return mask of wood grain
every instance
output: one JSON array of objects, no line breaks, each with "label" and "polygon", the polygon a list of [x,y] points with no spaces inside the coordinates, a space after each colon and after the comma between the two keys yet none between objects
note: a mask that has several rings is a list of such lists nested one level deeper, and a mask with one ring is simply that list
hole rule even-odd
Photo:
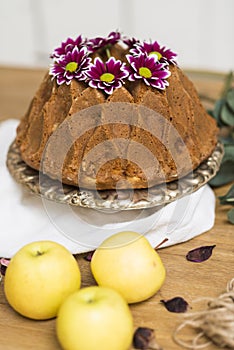
[{"label": "wood grain", "polygon": [[[130,306],[134,319],[135,327],[141,326],[154,328],[158,342],[164,350],[177,350],[182,348],[175,343],[172,338],[173,333],[182,320],[183,315],[168,312],[160,301],[162,299],[169,299],[176,296],[180,296],[186,299],[192,311],[196,310],[197,306],[193,301],[198,298],[207,296],[214,297],[225,291],[228,281],[234,277],[234,226],[228,223],[226,215],[228,207],[220,205],[217,198],[215,225],[211,230],[185,243],[158,250],[167,271],[167,277],[165,283],[159,292],[152,298],[144,302]],[[3,289],[4,279],[0,286],[0,350],[25,350],[29,349],[42,350],[60,350],[55,331],[55,320],[41,321],[35,321],[24,318],[13,311],[6,301]],[[20,118],[24,113],[45,72],[41,70],[32,70],[0,67],[0,119],[13,118]],[[213,98],[217,98],[222,90],[224,77],[220,75],[208,78],[200,73],[191,72],[190,76],[199,90]],[[196,263],[188,262],[185,257],[189,250],[200,246],[216,244],[210,259],[202,263]],[[82,273],[82,287],[95,284],[89,268],[89,263],[84,259],[84,255],[78,255],[77,260]],[[227,192],[229,185],[215,190],[216,197]],[[208,350],[219,349],[215,345],[211,345]],[[189,336],[189,330],[184,332],[185,339]]]}]

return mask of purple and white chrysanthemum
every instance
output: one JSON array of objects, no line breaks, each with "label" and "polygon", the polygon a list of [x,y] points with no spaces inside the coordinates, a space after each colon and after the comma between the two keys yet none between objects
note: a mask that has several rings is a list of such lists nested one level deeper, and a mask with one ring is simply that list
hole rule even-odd
[{"label": "purple and white chrysanthemum", "polygon": [[88,83],[90,87],[104,90],[108,94],[112,94],[114,89],[120,88],[123,84],[125,79],[129,74],[125,64],[119,60],[117,60],[113,57],[109,58],[107,62],[103,62],[99,57],[95,57],[94,64],[91,64],[90,69],[86,73]]},{"label": "purple and white chrysanthemum", "polygon": [[51,58],[59,58],[64,55],[65,55],[69,52],[71,52],[76,46],[79,50],[80,49],[86,44],[86,39],[83,39],[82,35],[79,35],[74,41],[72,38],[68,38],[65,42],[62,42],[60,47],[56,48],[53,52],[51,56]]},{"label": "purple and white chrysanthemum", "polygon": [[87,42],[87,46],[90,52],[92,53],[108,45],[113,45],[117,43],[121,38],[121,34],[120,33],[116,31],[115,33],[114,31],[110,33],[109,34],[107,38],[99,37],[92,39],[91,39]]},{"label": "purple and white chrysanthemum", "polygon": [[124,44],[128,46],[129,49],[132,49],[135,45],[140,44],[140,40],[133,37],[131,38],[127,37],[123,37],[122,40]]},{"label": "purple and white chrysanthemum", "polygon": [[134,81],[138,79],[142,79],[146,85],[151,86],[155,88],[164,90],[169,84],[167,80],[166,80],[171,74],[167,67],[164,63],[159,63],[156,56],[154,55],[141,54],[137,56],[130,55],[126,55],[128,61],[130,65],[129,70],[129,81]]},{"label": "purple and white chrysanthemum", "polygon": [[142,53],[145,53],[149,55],[156,55],[160,63],[169,63],[176,64],[176,60],[177,54],[172,51],[164,46],[160,46],[160,44],[156,41],[152,43],[143,42],[142,44],[136,43],[134,46],[130,51],[133,55],[138,55]]},{"label": "purple and white chrysanthemum", "polygon": [[85,71],[89,68],[91,60],[87,53],[87,49],[84,47],[80,49],[74,47],[72,51],[68,51],[67,53],[54,62],[50,69],[50,75],[54,76],[52,77],[57,80],[58,85],[64,84],[65,82],[68,86],[73,78],[77,79],[78,81],[82,81],[86,79]]}]

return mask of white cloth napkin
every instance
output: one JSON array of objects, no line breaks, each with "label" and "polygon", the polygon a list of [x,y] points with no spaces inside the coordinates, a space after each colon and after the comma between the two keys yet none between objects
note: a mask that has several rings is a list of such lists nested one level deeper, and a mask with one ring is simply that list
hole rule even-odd
[{"label": "white cloth napkin", "polygon": [[194,193],[169,204],[159,210],[155,208],[140,210],[121,211],[109,213],[96,210],[55,203],[31,194],[13,179],[6,166],[6,158],[9,145],[14,140],[18,120],[8,120],[0,123],[0,251],[0,257],[11,258],[19,248],[30,242],[38,240],[51,240],[61,243],[70,250],[73,254],[82,253],[94,250],[105,238],[119,231],[130,230],[145,234],[152,246],[155,247],[167,237],[168,241],[164,243],[163,247],[186,241],[212,228],[215,216],[215,197],[213,192],[207,184]]}]

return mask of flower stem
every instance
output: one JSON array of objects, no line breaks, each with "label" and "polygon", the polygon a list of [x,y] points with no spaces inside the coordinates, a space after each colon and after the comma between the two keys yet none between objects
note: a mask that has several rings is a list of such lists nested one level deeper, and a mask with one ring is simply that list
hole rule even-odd
[{"label": "flower stem", "polygon": [[106,52],[106,53],[108,60],[111,56],[110,50],[108,46],[107,46],[105,50]]}]

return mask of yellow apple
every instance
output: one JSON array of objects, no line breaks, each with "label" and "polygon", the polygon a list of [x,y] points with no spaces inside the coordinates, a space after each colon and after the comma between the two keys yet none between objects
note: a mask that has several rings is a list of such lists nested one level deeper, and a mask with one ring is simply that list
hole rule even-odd
[{"label": "yellow apple", "polygon": [[130,231],[120,232],[111,236],[105,240],[103,242],[93,254],[91,262],[91,270],[98,285],[114,288],[116,290],[125,298],[128,303],[136,303],[147,299],[155,294],[161,287],[165,279],[166,273],[165,268],[158,253],[154,250],[146,238],[138,233]]},{"label": "yellow apple", "polygon": [[61,304],[68,295],[80,288],[81,280],[80,270],[76,260],[70,252],[63,245],[50,241],[35,241],[24,246],[17,252],[11,260],[7,268],[4,283],[4,289],[7,300],[12,307],[14,309],[22,315],[29,318],[41,320],[55,317]]},{"label": "yellow apple", "polygon": [[133,319],[128,305],[122,296],[114,290],[109,288],[96,286],[92,286],[83,288],[69,296],[60,307],[56,321],[56,331],[58,339],[63,349],[68,350],[128,350],[131,344],[133,335]]}]

